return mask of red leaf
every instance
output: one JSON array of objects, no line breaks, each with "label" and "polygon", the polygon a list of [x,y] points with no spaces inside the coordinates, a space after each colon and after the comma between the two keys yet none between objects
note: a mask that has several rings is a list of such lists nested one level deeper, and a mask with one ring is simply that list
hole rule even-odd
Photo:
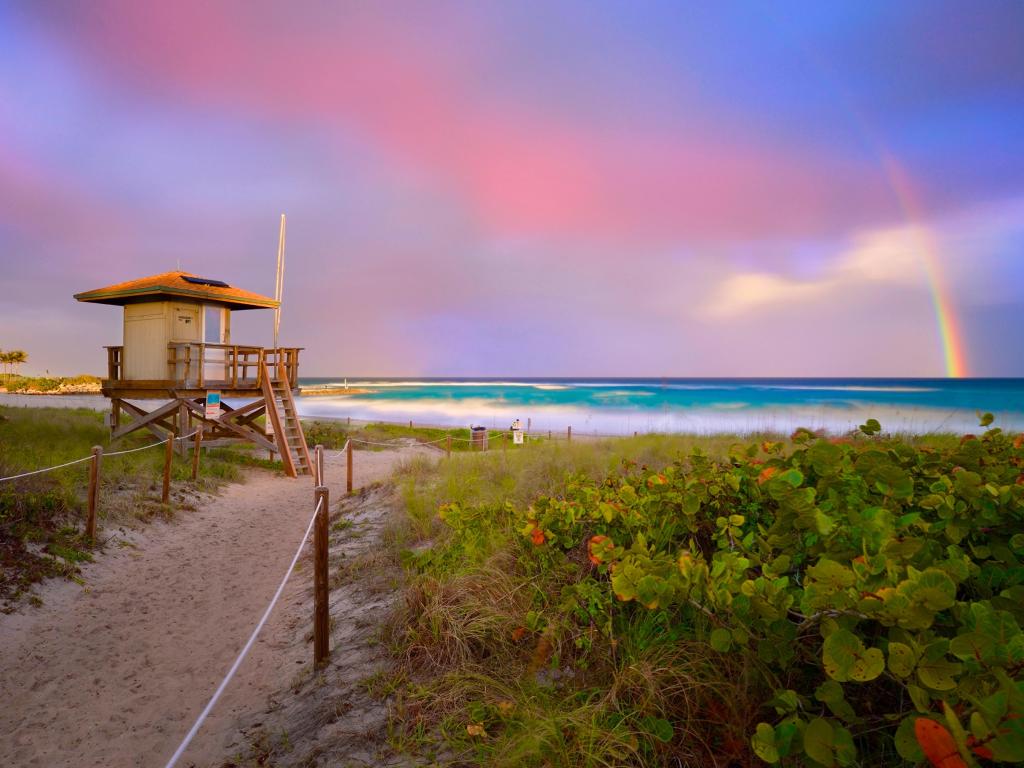
[{"label": "red leaf", "polygon": [[[588,547],[588,559],[595,565],[599,565],[603,562],[600,557],[594,550],[595,546],[600,544],[608,539],[608,537],[601,535],[595,535],[589,540]],[[613,547],[614,543],[610,542],[608,546]]]},{"label": "red leaf", "polygon": [[967,768],[966,764],[960,755],[953,737],[945,726],[930,718],[921,717],[916,720],[914,726],[916,738],[926,757],[934,768]]}]

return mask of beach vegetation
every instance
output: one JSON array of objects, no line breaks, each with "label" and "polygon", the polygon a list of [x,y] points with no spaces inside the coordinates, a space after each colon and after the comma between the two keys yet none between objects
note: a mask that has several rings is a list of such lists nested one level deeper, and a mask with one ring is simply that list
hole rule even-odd
[{"label": "beach vegetation", "polygon": [[72,392],[100,392],[101,381],[99,377],[86,374],[67,377],[51,377],[47,376],[31,377],[10,373],[3,378],[4,389],[11,393],[21,393],[38,394]]},{"label": "beach vegetation", "polygon": [[466,455],[439,462],[410,461],[396,477],[407,508],[406,536],[392,536],[408,569],[404,598],[385,635],[397,665],[392,744],[407,751],[451,755],[454,764],[562,766],[658,765],[721,766],[766,764],[824,766],[931,764],[944,768],[1024,763],[1024,436],[1004,433],[981,413],[979,435],[894,437],[875,420],[838,439],[799,429],[786,439],[651,437],[554,445],[516,453]]}]

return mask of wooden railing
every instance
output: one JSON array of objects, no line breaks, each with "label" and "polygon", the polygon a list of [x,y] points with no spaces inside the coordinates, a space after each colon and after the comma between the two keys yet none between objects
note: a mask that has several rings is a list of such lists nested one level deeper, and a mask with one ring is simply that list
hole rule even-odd
[{"label": "wooden railing", "polygon": [[[298,387],[298,359],[301,348],[268,348],[240,345],[182,342],[170,342],[168,346],[167,375],[165,380],[171,385],[181,388],[208,389],[259,389],[262,385],[262,372],[264,362],[275,379],[282,371],[292,389]],[[108,378],[116,383],[124,381],[124,346],[108,346]]]},{"label": "wooden railing", "polygon": [[290,387],[296,387],[298,380],[298,354],[301,348],[267,348],[240,345],[172,342],[168,345],[171,353],[169,360],[169,377],[180,386],[199,388],[256,389],[261,387],[262,364],[265,362],[271,371],[277,371],[282,362]]},{"label": "wooden railing", "polygon": [[108,379],[116,381],[121,379],[123,352],[123,346],[106,346],[108,361]]}]

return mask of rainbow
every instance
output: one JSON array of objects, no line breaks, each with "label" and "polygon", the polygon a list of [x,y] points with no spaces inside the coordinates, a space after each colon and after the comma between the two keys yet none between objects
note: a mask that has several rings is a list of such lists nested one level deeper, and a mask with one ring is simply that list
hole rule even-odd
[{"label": "rainbow", "polygon": [[913,226],[913,230],[920,245],[920,253],[937,322],[947,378],[961,378],[969,375],[962,333],[955,310],[955,304],[941,270],[938,245],[927,226],[919,223],[925,221],[906,172],[891,154],[881,146],[877,147],[885,174],[907,218]]},{"label": "rainbow", "polygon": [[921,258],[938,328],[945,370],[947,378],[962,378],[969,375],[962,333],[955,311],[955,304],[941,270],[938,245],[926,223],[926,219],[918,203],[907,173],[885,146],[879,135],[856,105],[850,93],[843,88],[826,62],[809,49],[801,48],[801,52],[822,77],[835,91],[839,104],[852,118],[866,143],[879,157],[883,171],[907,220],[913,227],[920,246]]}]

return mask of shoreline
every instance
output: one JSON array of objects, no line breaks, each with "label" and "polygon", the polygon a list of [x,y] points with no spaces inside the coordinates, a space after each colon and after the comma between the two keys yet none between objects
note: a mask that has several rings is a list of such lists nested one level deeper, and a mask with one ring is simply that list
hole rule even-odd
[{"label": "shoreline", "polygon": [[[964,434],[979,431],[976,410],[963,408],[946,409],[859,402],[840,407],[806,404],[759,409],[696,407],[650,412],[644,409],[610,408],[599,410],[570,405],[557,406],[484,401],[464,402],[433,401],[369,402],[350,390],[351,398],[330,391],[296,398],[299,419],[361,426],[381,424],[443,430],[464,429],[476,424],[494,431],[506,431],[518,417],[528,435],[565,437],[570,426],[574,437],[625,437],[654,434],[704,436],[717,435],[788,435],[800,427],[834,437],[847,435],[868,418],[878,419],[887,435]],[[109,400],[98,393],[0,393],[0,406],[25,407],[81,408],[99,412],[109,411]],[[1012,411],[997,413],[995,425],[1012,432],[1024,431],[1024,414]]]}]

